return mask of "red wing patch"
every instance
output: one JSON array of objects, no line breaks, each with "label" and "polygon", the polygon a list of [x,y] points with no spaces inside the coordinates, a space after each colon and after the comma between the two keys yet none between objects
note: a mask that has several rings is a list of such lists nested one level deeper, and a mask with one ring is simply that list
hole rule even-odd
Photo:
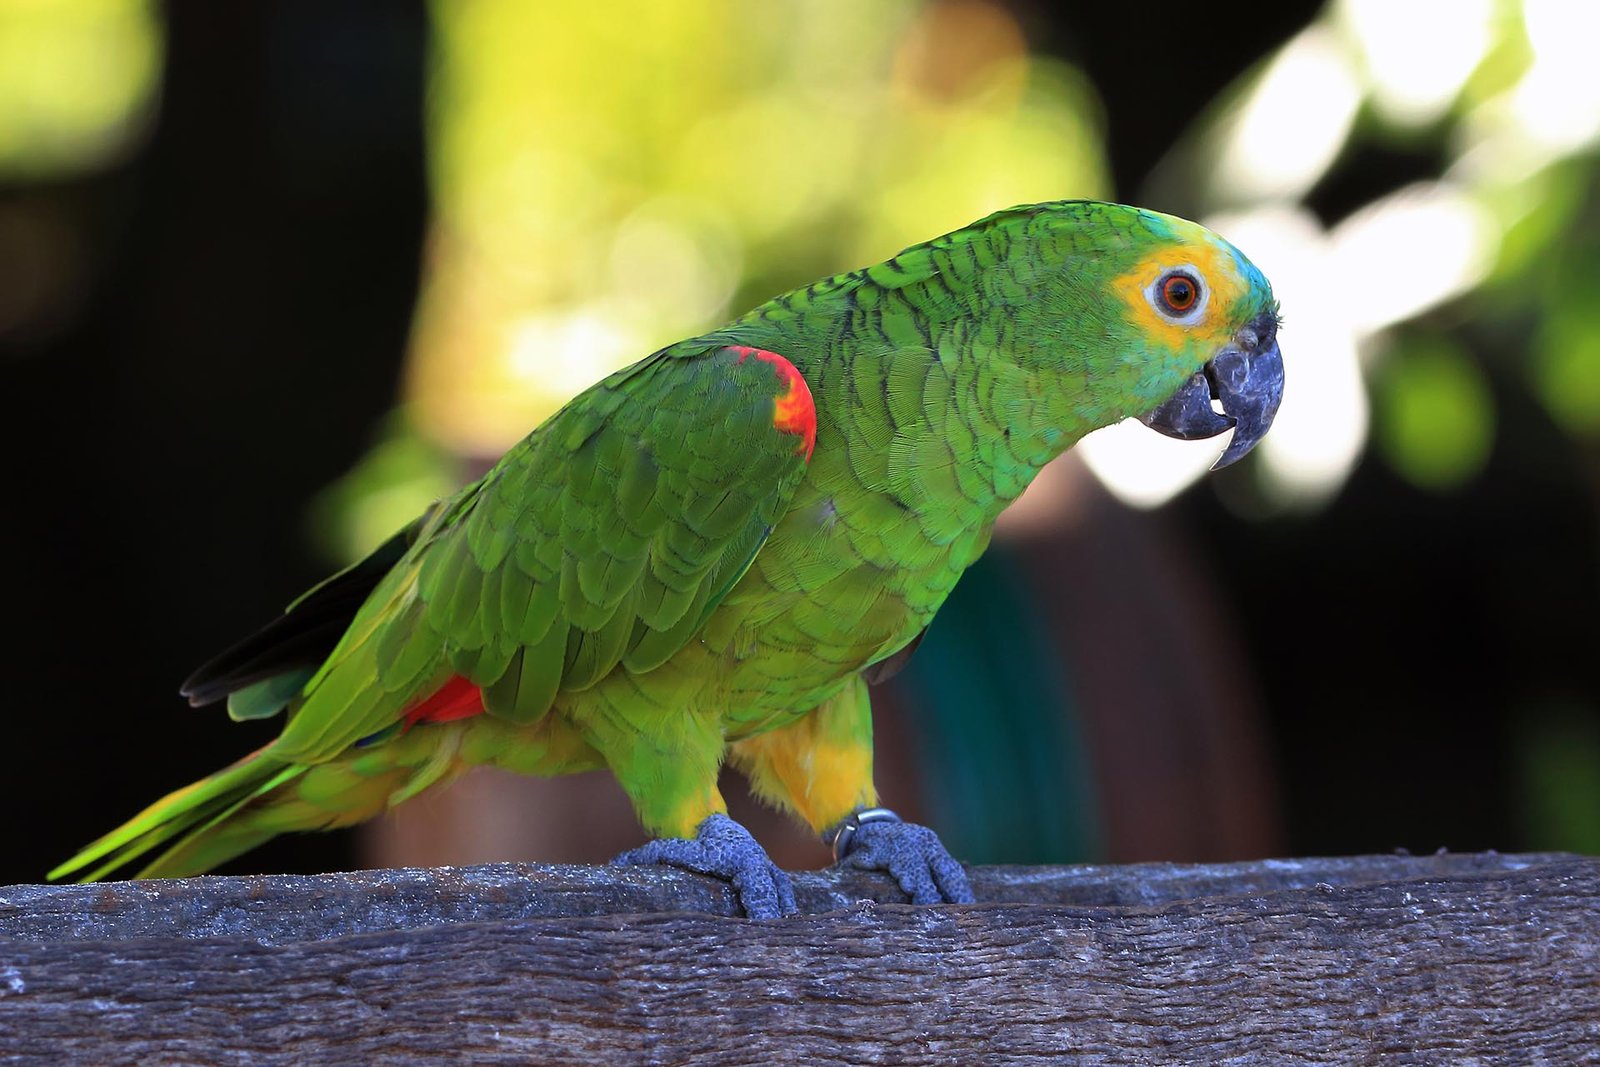
[{"label": "red wing patch", "polygon": [[453,676],[439,689],[404,714],[407,728],[422,723],[438,723],[468,718],[485,712],[481,690],[462,676]]},{"label": "red wing patch", "polygon": [[773,365],[777,376],[787,387],[784,393],[775,398],[773,424],[779,431],[800,436],[802,441],[796,452],[803,452],[808,463],[814,449],[816,433],[816,414],[813,399],[808,385],[794,364],[778,353],[746,346],[729,346],[730,350],[739,353],[738,363],[751,356]]}]

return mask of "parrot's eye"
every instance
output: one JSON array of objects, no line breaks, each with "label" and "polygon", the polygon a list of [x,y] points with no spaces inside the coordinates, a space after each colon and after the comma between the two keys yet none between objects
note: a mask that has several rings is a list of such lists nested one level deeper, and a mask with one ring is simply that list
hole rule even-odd
[{"label": "parrot's eye", "polygon": [[1162,277],[1155,288],[1160,310],[1175,318],[1183,318],[1195,309],[1201,298],[1201,287],[1199,281],[1187,272],[1173,271]]}]

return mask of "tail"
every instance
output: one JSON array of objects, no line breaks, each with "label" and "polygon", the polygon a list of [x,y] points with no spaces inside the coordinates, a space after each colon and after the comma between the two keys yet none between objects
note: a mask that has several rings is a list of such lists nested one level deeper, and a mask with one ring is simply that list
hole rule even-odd
[{"label": "tail", "polygon": [[[48,873],[48,878],[95,881],[159,849],[165,849],[135,873],[135,877],[181,877],[206,871],[286,831],[321,829],[349,824],[380,812],[393,791],[406,782],[396,746],[376,745],[315,767],[286,762],[265,748],[206,778],[171,793]],[[291,604],[284,615],[199,668],[181,689],[195,707],[227,699],[229,714],[236,719],[268,718],[285,710],[332,651],[368,597],[415,540],[437,508],[433,507],[362,561],[327,580]],[[360,744],[388,739],[375,735]],[[414,763],[427,760],[408,752]]]},{"label": "tail", "polygon": [[326,763],[311,765],[287,763],[265,748],[212,775],[171,793],[48,873],[51,881],[73,876],[84,882],[95,881],[159,849],[160,853],[138,870],[134,877],[183,877],[206,872],[281,833],[332,829],[362,822],[463,770],[457,755],[460,731],[445,724],[403,733],[397,728],[369,746],[360,746]]},{"label": "tail", "polygon": [[218,772],[163,797],[124,824],[89,845],[46,875],[52,882],[75,874],[81,882],[95,881],[161,847],[168,846],[162,854],[138,872],[137,877],[178,876],[202,872],[269,839],[276,831],[232,819],[242,808],[302,774],[306,768],[274,759],[262,749]]}]

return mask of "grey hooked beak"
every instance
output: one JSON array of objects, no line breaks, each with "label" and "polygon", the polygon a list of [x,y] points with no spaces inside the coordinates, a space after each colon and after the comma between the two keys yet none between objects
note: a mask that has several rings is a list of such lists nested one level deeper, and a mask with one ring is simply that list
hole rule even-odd
[{"label": "grey hooked beak", "polygon": [[[1270,311],[1256,318],[1167,401],[1139,418],[1141,422],[1165,435],[1185,440],[1211,438],[1231,428],[1235,431],[1227,448],[1211,469],[1216,470],[1230,465],[1251,451],[1271,426],[1282,397],[1284,372],[1276,336],[1277,320]],[[1213,399],[1220,403],[1221,413],[1212,408]]]}]

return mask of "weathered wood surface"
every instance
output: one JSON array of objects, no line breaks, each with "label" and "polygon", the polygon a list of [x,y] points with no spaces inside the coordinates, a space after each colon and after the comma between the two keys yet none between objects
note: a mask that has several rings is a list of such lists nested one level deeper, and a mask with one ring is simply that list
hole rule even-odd
[{"label": "weathered wood surface", "polygon": [[0,1061],[93,1064],[696,1063],[1577,1063],[1600,1062],[1600,860],[1559,855],[1505,856],[1490,854],[1279,861],[1226,865],[974,869],[977,906],[918,908],[893,903],[893,888],[873,876],[827,872],[796,879],[804,916],[759,924],[735,918],[726,891],[710,880],[670,870],[515,866],[0,889]]}]

